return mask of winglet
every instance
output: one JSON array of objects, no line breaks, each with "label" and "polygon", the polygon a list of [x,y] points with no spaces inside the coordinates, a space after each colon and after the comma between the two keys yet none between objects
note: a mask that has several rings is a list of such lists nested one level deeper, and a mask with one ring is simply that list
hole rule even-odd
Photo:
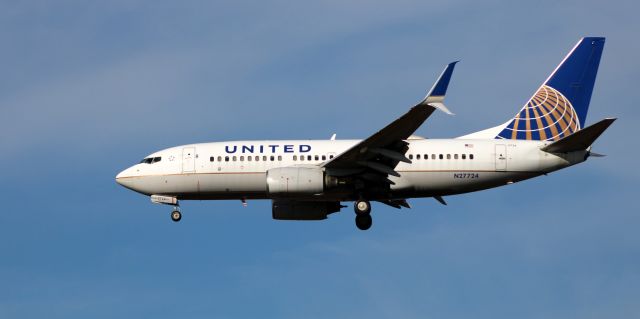
[{"label": "winglet", "polygon": [[455,66],[459,61],[455,61],[448,64],[437,80],[429,91],[425,97],[418,105],[429,105],[438,109],[448,114],[453,115],[443,103],[450,80]]}]

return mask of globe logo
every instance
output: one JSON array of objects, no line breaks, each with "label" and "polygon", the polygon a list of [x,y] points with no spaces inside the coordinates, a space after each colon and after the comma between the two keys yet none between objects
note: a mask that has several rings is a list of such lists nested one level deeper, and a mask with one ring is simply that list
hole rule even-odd
[{"label": "globe logo", "polygon": [[559,91],[549,86],[543,85],[513,120],[498,136],[498,138],[555,141],[561,138],[572,134],[580,129],[580,126],[577,114],[568,99]]}]

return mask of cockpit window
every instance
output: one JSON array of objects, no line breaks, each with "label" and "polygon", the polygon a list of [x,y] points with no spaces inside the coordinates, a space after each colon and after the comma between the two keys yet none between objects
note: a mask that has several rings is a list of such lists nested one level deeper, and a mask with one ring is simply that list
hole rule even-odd
[{"label": "cockpit window", "polygon": [[144,158],[144,159],[140,161],[140,163],[149,164],[155,163],[161,161],[161,157],[150,157],[148,158]]}]

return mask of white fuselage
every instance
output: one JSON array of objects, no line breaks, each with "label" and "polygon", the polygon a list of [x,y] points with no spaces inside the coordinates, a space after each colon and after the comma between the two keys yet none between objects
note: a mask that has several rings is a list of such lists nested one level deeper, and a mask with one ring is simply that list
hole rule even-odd
[{"label": "white fuselage", "polygon": [[[173,196],[179,199],[272,199],[267,188],[266,175],[268,170],[274,168],[307,165],[319,166],[357,144],[360,140],[284,140],[280,141],[245,141],[192,144],[169,148],[149,155],[147,163],[136,164],[117,175],[117,182],[140,193]],[[560,155],[539,150],[550,142],[517,140],[423,139],[410,139],[406,155],[412,163],[400,162],[395,169],[401,177],[388,176],[393,183],[390,190],[393,198],[403,198],[441,196],[470,192],[508,184],[557,170],[584,161],[588,151],[583,151]],[[308,196],[304,200],[331,200],[346,201],[355,199],[353,194],[329,191]]]}]

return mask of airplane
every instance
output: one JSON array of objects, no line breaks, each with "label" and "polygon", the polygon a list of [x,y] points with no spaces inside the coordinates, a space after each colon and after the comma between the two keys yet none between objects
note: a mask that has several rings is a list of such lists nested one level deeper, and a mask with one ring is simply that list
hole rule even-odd
[{"label": "airplane", "polygon": [[436,109],[452,115],[443,102],[456,62],[448,64],[423,100],[385,127],[363,140],[337,140],[334,135],[328,140],[233,141],[182,145],[165,149],[148,155],[141,161],[117,174],[115,182],[127,188],[150,197],[151,202],[174,206],[170,217],[176,222],[182,219],[179,202],[186,200],[240,200],[245,207],[246,201],[270,199],[272,203],[272,218],[276,220],[323,220],[345,207],[341,202],[353,202],[356,228],[367,231],[372,225],[371,202],[375,201],[398,209],[411,207],[407,199],[431,197],[446,206],[445,196],[473,192],[510,184],[553,172],[585,161],[591,156],[604,156],[591,151],[592,144],[617,118],[607,118],[586,127],[586,117],[605,41],[604,37],[583,37],[573,48],[514,117],[501,125],[452,139],[431,139],[412,135]]}]

